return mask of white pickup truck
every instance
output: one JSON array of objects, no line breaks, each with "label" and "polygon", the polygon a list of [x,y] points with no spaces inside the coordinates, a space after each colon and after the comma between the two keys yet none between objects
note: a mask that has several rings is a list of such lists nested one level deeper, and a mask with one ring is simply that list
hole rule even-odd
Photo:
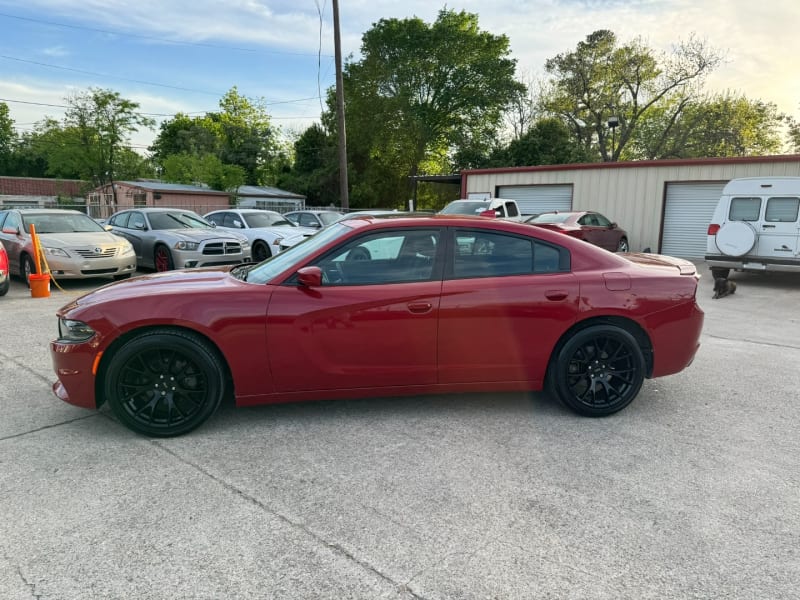
[{"label": "white pickup truck", "polygon": [[524,217],[520,213],[518,205],[514,200],[498,198],[492,198],[490,199],[464,199],[452,201],[441,210],[439,214],[451,214],[474,215],[484,216],[514,221],[523,221]]}]

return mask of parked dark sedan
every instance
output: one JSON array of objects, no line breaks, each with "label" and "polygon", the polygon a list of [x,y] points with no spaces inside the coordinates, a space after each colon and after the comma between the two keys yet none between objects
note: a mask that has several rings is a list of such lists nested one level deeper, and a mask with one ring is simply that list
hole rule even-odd
[{"label": "parked dark sedan", "polygon": [[147,436],[171,436],[191,431],[213,414],[224,397],[233,396],[239,406],[308,400],[470,392],[540,390],[545,386],[569,408],[586,416],[605,416],[625,408],[638,394],[644,379],[677,373],[689,366],[698,348],[704,314],[696,302],[698,274],[690,261],[650,254],[616,255],[552,231],[503,220],[456,216],[354,217],[329,226],[307,240],[259,264],[147,275],[103,287],[59,309],[59,333],[50,350],[58,379],[53,390],[63,401],[93,409],[106,402],[123,424]]},{"label": "parked dark sedan", "polygon": [[544,228],[554,230],[588,242],[613,252],[628,252],[630,248],[627,232],[601,214],[593,211],[573,212],[563,212],[559,211],[539,214],[529,218],[525,222]]}]

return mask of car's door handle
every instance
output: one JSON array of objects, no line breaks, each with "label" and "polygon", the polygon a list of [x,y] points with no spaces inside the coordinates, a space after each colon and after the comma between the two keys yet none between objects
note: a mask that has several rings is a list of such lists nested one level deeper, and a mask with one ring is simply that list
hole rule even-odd
[{"label": "car's door handle", "polygon": [[774,228],[777,226],[773,225],[763,224],[762,226],[764,229],[769,228]]},{"label": "car's door handle", "polygon": [[555,301],[560,301],[566,299],[568,296],[568,292],[564,290],[549,290],[545,292],[545,296],[548,300]]},{"label": "car's door handle", "polygon": [[425,313],[429,312],[432,308],[432,304],[429,302],[422,301],[420,302],[415,302],[408,304],[408,308],[410,312],[415,313]]}]

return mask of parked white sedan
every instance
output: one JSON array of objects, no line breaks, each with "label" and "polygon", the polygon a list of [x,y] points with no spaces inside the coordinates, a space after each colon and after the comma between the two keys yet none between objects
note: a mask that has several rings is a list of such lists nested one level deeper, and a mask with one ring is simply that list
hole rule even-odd
[{"label": "parked white sedan", "polygon": [[213,223],[219,228],[231,230],[244,235],[249,239],[252,250],[252,257],[255,262],[260,262],[280,252],[280,244],[283,239],[289,237],[298,237],[302,239],[314,234],[317,230],[306,227],[301,227],[274,211],[255,209],[240,208],[214,211],[207,214],[203,217]]}]

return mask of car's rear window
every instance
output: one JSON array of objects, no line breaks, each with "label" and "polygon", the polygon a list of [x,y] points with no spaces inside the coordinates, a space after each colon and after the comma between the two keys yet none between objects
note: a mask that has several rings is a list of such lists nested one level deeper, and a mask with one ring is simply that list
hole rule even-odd
[{"label": "car's rear window", "polygon": [[570,214],[568,213],[544,213],[527,222],[532,223],[563,223],[569,218]]}]

